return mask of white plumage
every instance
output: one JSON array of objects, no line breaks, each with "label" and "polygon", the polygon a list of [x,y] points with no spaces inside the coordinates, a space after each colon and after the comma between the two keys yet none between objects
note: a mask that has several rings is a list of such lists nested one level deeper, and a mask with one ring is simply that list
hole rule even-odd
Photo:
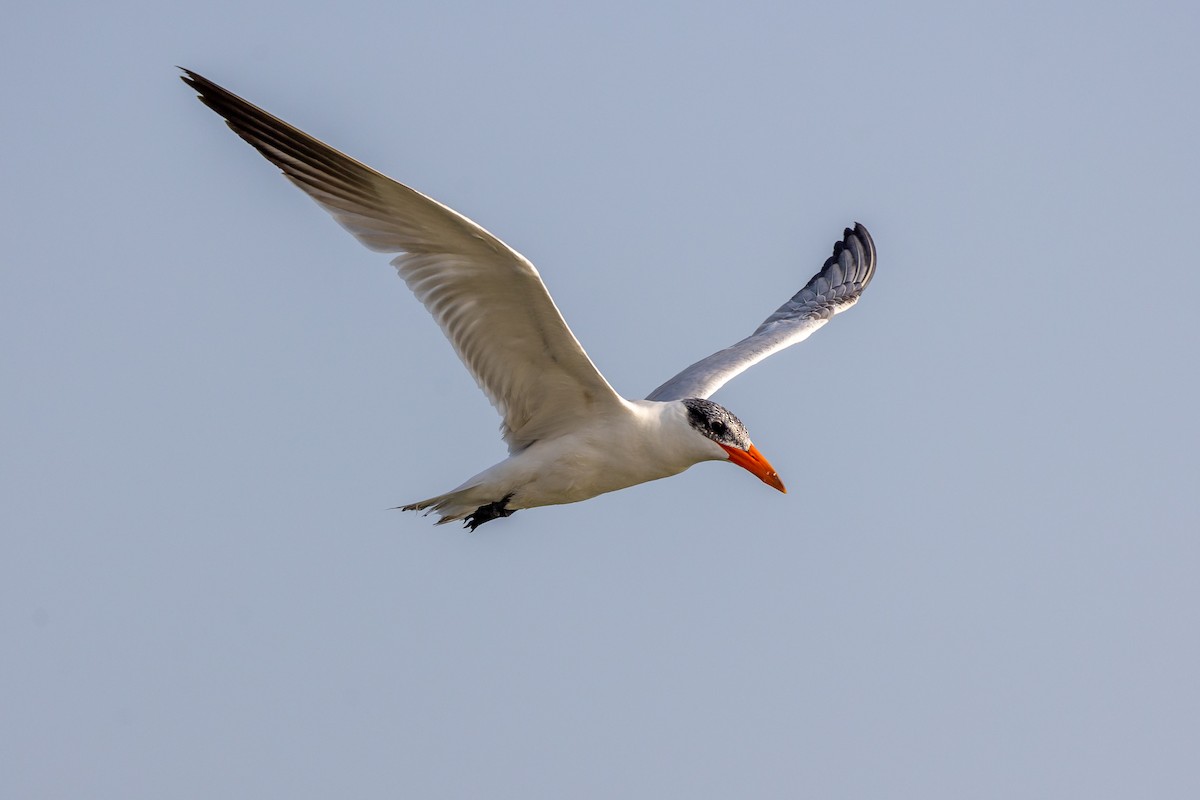
[{"label": "white plumage", "polygon": [[774,352],[805,339],[833,315],[853,305],[875,273],[875,245],[862,225],[847,230],[820,272],[749,337],[690,366],[642,400],[628,401],[617,394],[595,367],[566,324],[532,264],[489,232],[455,211],[337,151],[187,69],[183,80],[198,91],[200,99],[369,249],[398,254],[392,262],[407,285],[424,304],[503,419],[503,433],[511,456],[451,491],[403,508],[437,512],[440,523],[462,519],[470,528],[524,508],[572,502],[677,473],[705,460],[731,460],[782,491],[777,473],[751,443],[740,420],[707,398],[728,380]]}]

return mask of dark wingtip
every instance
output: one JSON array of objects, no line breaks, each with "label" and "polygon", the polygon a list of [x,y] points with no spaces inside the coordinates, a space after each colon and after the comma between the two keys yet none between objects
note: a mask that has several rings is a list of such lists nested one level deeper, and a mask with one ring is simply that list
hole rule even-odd
[{"label": "dark wingtip", "polygon": [[865,226],[859,222],[855,221],[853,230],[847,229],[844,235],[856,235],[864,244],[869,256],[872,261],[875,259],[875,247],[873,239]]},{"label": "dark wingtip", "polygon": [[853,256],[857,267],[861,272],[856,277],[860,285],[859,293],[866,288],[874,276],[876,267],[876,250],[873,239],[865,226],[856,221],[853,228],[844,228],[843,239],[835,243],[831,255],[822,267],[822,271],[839,261],[844,251],[849,250]]},{"label": "dark wingtip", "polygon": [[197,84],[203,82],[207,83],[206,79],[193,71],[187,68],[176,65],[176,69],[180,70],[183,74],[179,76],[182,81],[200,91],[201,87]]}]

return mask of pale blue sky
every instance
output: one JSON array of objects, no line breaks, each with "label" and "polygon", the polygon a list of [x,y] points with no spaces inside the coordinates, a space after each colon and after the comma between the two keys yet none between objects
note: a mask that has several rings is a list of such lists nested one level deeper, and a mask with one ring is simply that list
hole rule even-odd
[{"label": "pale blue sky", "polygon": [[[1200,15],[1191,4],[951,3],[728,4],[356,3],[28,4],[9,11],[0,38],[6,156],[0,163],[0,387],[0,796],[118,798],[308,797],[571,798],[753,797],[1088,798],[1200,796],[1200,540],[1195,239]],[[175,63],[197,70],[329,143],[464,212],[534,260],[581,342],[618,391],[640,397],[686,364],[745,335],[816,270],[845,225],[861,220],[875,236],[880,270],[861,304],[809,340],[744,374],[714,397],[737,413],[790,487],[785,497],[719,463],[582,504],[523,512],[469,534],[388,508],[445,490],[504,455],[495,414],[385,258],[363,249],[234,135],[178,81]]]}]

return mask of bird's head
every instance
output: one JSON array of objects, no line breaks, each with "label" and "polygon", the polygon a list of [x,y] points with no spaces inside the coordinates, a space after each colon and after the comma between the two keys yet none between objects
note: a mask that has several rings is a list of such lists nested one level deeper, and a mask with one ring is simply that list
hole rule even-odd
[{"label": "bird's head", "polygon": [[722,448],[731,462],[746,469],[765,483],[782,492],[787,492],[776,471],[751,442],[745,426],[736,416],[719,404],[706,399],[686,398],[681,401],[686,408],[688,422],[693,429]]}]

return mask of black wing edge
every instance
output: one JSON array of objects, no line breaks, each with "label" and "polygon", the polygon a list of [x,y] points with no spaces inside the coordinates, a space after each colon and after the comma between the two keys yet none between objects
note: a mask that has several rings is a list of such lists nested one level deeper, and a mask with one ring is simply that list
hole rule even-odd
[{"label": "black wing edge", "polygon": [[310,185],[341,195],[370,189],[370,176],[378,174],[374,170],[320,142],[302,131],[188,68],[178,67],[184,74],[180,76],[182,81],[196,91],[199,99],[225,120],[228,127],[288,175]]},{"label": "black wing edge", "polygon": [[853,228],[844,228],[843,239],[835,243],[831,255],[823,265],[795,295],[762,323],[752,336],[756,336],[780,323],[792,323],[798,320],[810,318],[826,319],[856,303],[874,275],[876,267],[876,252],[873,240],[865,226],[856,222]]},{"label": "black wing edge", "polygon": [[855,221],[853,229],[845,227],[842,240],[835,243],[831,255],[824,263],[820,271],[806,284],[805,289],[811,288],[818,279],[823,277],[829,279],[828,270],[834,265],[840,263],[844,252],[848,250],[853,262],[848,273],[843,275],[842,283],[858,283],[858,289],[853,294],[855,300],[864,291],[874,276],[876,269],[876,249],[872,238],[865,226]]}]

